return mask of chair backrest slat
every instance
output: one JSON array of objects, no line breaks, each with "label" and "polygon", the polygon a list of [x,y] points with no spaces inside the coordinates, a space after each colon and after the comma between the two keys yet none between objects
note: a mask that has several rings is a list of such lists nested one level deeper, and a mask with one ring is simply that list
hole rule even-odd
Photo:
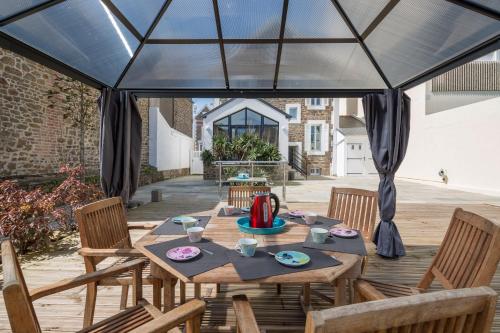
[{"label": "chair backrest slat", "polygon": [[230,186],[228,192],[228,204],[239,208],[246,207],[250,207],[253,201],[251,197],[254,194],[260,192],[270,192],[271,188],[268,186]]},{"label": "chair backrest slat", "polygon": [[[131,248],[132,246],[123,204],[120,197],[115,197],[98,201],[82,207],[76,210],[75,214],[79,227],[82,247],[86,247],[98,249],[119,248]],[[103,258],[93,258],[93,265],[105,259]]]},{"label": "chair backrest slat", "polygon": [[341,220],[345,224],[351,228],[357,229],[361,231],[363,236],[366,240],[371,240],[374,230],[377,214],[378,193],[376,191],[372,191],[350,188],[339,188],[333,187],[331,193],[330,202],[328,212],[329,217]]},{"label": "chair backrest slat", "polygon": [[319,311],[310,311],[307,316],[305,333],[368,333],[383,332],[434,333],[443,332],[466,333],[485,333],[490,331],[495,313],[496,294],[489,286],[470,289],[461,289],[422,294],[378,301],[362,303]]},{"label": "chair backrest slat", "polygon": [[418,286],[424,289],[428,288],[435,278],[446,288],[451,289],[473,287],[488,285],[493,277],[500,258],[500,225],[493,222],[476,214],[457,208],[454,213],[443,241],[431,265]]},{"label": "chair backrest slat", "polygon": [[3,284],[2,291],[11,327],[13,333],[24,333],[28,332],[39,333],[41,330],[29,294],[14,248],[9,240],[4,240],[1,245],[2,252]]}]

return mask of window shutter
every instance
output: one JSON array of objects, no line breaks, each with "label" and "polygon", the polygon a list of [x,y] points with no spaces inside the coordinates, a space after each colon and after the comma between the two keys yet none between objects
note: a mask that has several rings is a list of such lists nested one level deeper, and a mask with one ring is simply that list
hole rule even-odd
[{"label": "window shutter", "polygon": [[311,148],[311,139],[310,137],[311,133],[311,129],[309,124],[307,124],[305,125],[304,144],[304,149],[306,152],[310,152]]},{"label": "window shutter", "polygon": [[324,123],[321,128],[321,151],[323,152],[327,152],[329,149],[329,128],[328,124]]}]

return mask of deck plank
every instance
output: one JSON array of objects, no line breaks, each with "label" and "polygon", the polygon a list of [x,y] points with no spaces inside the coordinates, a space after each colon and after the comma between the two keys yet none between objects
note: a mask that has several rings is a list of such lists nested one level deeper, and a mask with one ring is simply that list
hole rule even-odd
[{"label": "deck plank", "polygon": [[[367,277],[381,280],[411,285],[415,285],[429,265],[443,237],[455,206],[443,204],[400,203],[395,221],[407,247],[407,256],[398,260],[384,260],[374,255],[374,248],[369,249],[371,253],[368,263]],[[282,294],[276,295],[274,286],[230,285],[223,285],[220,295],[215,296],[215,285],[203,285],[202,293],[208,301],[208,307],[203,320],[203,332],[233,332],[235,325],[234,313],[231,308],[231,296],[238,293],[245,293],[251,301],[260,325],[270,328],[269,332],[278,331],[301,332],[305,318],[298,300],[299,286],[284,286]],[[49,253],[33,255],[23,258],[22,263],[28,286],[34,288],[53,282],[59,279],[76,276],[84,271],[82,259],[75,253],[79,246],[78,236],[75,235],[61,242]],[[43,330],[50,332],[73,332],[81,328],[83,320],[83,306],[85,298],[85,288],[81,287],[35,301],[35,308]],[[99,287],[95,320],[100,320],[119,312],[120,287]],[[141,222],[160,220],[165,211],[173,208],[162,204],[144,206],[130,212],[131,220]],[[500,207],[474,204],[460,206],[498,222],[500,218]],[[327,203],[287,203],[290,208],[301,208],[326,213]],[[0,296],[0,332],[11,332],[2,298]],[[500,333],[500,301],[492,331]],[[498,269],[492,284],[493,289],[500,293],[500,269]],[[178,201],[175,207],[177,213],[190,205],[190,210],[194,210],[192,204]],[[319,289],[333,297],[333,291],[325,285],[312,285],[314,289]],[[322,300],[313,296],[313,305],[317,307],[330,306]],[[151,287],[146,285],[144,294],[147,299],[151,300]],[[187,297],[193,297],[193,285],[187,285]],[[142,235],[142,231],[133,230],[132,239],[137,239]],[[206,210],[211,209],[209,205],[198,209]],[[431,289],[439,289],[433,285]]]}]

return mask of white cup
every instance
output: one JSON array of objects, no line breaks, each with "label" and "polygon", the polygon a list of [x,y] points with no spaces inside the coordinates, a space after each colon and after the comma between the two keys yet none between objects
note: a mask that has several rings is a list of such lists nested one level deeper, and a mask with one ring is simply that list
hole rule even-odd
[{"label": "white cup", "polygon": [[326,240],[329,234],[329,232],[327,229],[321,228],[311,228],[311,232],[312,238],[314,243],[319,243],[317,244],[325,243]]},{"label": "white cup", "polygon": [[202,236],[204,231],[204,228],[202,227],[191,227],[187,229],[187,232],[190,242],[199,242],[202,240]]},{"label": "white cup", "polygon": [[235,211],[235,206],[227,205],[229,206],[225,206],[223,207],[224,211],[224,214],[227,216],[233,215]]},{"label": "white cup", "polygon": [[235,247],[235,250],[238,252],[242,255],[247,257],[251,257],[254,256],[257,247],[258,241],[252,238],[240,238],[238,242]]},{"label": "white cup", "polygon": [[316,223],[317,219],[317,214],[313,212],[306,212],[304,215],[304,219],[307,225],[311,225],[315,223]]}]

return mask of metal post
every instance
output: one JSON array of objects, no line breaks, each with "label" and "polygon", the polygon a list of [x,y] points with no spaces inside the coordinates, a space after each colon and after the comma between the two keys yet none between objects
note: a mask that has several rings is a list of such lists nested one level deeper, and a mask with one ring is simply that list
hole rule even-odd
[{"label": "metal post", "polygon": [[253,179],[254,175],[254,163],[252,162],[250,162],[251,170],[251,176]]},{"label": "metal post", "polygon": [[219,165],[219,200],[223,199],[222,198],[222,162],[219,161],[218,163]]},{"label": "metal post", "polygon": [[283,201],[286,202],[286,169],[286,163],[284,162],[282,163],[283,167],[283,180],[282,191]]}]

